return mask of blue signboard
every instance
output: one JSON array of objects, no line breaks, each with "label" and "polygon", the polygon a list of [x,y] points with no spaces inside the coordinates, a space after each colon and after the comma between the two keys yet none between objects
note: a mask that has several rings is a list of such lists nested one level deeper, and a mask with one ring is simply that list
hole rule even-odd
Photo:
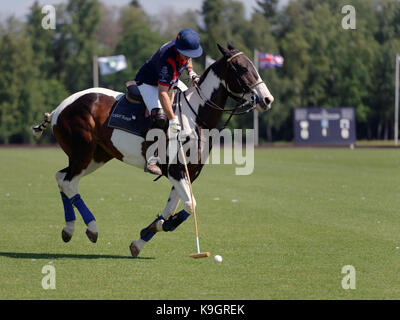
[{"label": "blue signboard", "polygon": [[323,108],[298,108],[294,110],[294,143],[300,145],[354,145],[356,141],[356,129],[354,108],[348,107],[342,108],[331,108],[327,109]]}]

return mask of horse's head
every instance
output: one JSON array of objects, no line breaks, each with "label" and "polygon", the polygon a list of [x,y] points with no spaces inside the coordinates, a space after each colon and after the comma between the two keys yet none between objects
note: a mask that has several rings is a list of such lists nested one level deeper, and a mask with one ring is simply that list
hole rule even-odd
[{"label": "horse's head", "polygon": [[226,77],[225,81],[227,90],[235,96],[243,96],[244,99],[248,100],[256,98],[258,102],[258,106],[262,111],[270,109],[274,98],[265,84],[259,75],[256,68],[249,58],[241,52],[232,46],[228,44],[228,49],[224,48],[218,44],[219,49],[223,55],[223,59],[226,63],[227,69]]}]

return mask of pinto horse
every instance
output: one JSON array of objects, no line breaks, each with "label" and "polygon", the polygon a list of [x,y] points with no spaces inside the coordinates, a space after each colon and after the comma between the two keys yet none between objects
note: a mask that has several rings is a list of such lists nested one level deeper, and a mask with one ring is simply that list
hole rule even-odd
[{"label": "pinto horse", "polygon": [[[69,159],[69,166],[57,172],[56,177],[64,208],[66,225],[62,231],[62,240],[68,243],[74,234],[75,218],[74,207],[78,210],[87,226],[86,233],[90,241],[97,242],[98,232],[95,218],[78,192],[78,185],[81,178],[99,168],[107,162],[114,158],[126,163],[144,169],[146,159],[143,150],[144,137],[108,127],[107,122],[114,104],[124,93],[102,88],[92,88],[74,94],[67,98],[53,111],[45,114],[45,120],[31,129],[39,136],[50,122],[54,136]],[[229,44],[227,49],[217,45],[223,56],[206,69],[196,86],[193,86],[180,94],[185,98],[181,100],[180,107],[175,110],[183,129],[191,131],[216,128],[221,118],[227,98],[231,96],[240,101],[246,101],[242,105],[249,105],[264,110],[269,110],[274,99],[249,58]],[[137,257],[145,244],[159,231],[173,231],[192,214],[196,204],[195,199],[191,196],[189,183],[185,175],[185,167],[180,163],[162,165],[163,175],[167,177],[172,185],[166,206],[160,215],[149,225],[140,231],[140,239],[132,241],[129,248],[133,257]],[[189,163],[187,168],[192,182],[196,179],[202,167],[202,163]],[[181,199],[184,203],[184,209],[175,214]],[[200,149],[205,147],[201,144]]]}]

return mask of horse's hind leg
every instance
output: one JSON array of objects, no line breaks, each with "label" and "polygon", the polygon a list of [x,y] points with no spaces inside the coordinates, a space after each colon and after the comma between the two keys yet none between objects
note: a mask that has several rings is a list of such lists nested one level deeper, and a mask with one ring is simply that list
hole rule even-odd
[{"label": "horse's hind leg", "polygon": [[[89,239],[93,242],[97,242],[98,231],[95,218],[86,205],[78,192],[78,185],[81,178],[86,175],[92,172],[104,164],[109,158],[107,160],[98,162],[94,156],[95,145],[90,144],[83,148],[79,148],[78,151],[72,154],[69,159],[69,167],[57,173],[56,177],[62,196],[66,218],[66,226],[63,230],[63,241],[69,241],[72,236],[74,227],[75,215],[74,216],[72,206],[76,207],[81,215],[87,227],[86,233]],[[69,199],[71,205],[67,204]]]},{"label": "horse's hind leg", "polygon": [[62,238],[64,242],[69,242],[73,236],[76,218],[73,207],[70,200],[67,196],[62,190],[60,186],[61,181],[63,181],[68,170],[68,167],[56,173],[56,179],[58,183],[60,190],[61,198],[63,203],[65,220],[66,224],[62,231]]}]

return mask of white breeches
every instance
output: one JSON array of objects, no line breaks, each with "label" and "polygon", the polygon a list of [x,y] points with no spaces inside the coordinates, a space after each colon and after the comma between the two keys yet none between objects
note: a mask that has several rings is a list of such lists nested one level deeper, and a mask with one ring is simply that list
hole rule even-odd
[{"label": "white breeches", "polygon": [[[162,108],[162,106],[158,98],[158,88],[159,87],[146,84],[142,83],[144,84],[139,85],[138,88],[149,112],[151,114],[152,109],[158,108]],[[182,81],[178,80],[177,86],[183,91],[187,90],[188,88]]]}]

